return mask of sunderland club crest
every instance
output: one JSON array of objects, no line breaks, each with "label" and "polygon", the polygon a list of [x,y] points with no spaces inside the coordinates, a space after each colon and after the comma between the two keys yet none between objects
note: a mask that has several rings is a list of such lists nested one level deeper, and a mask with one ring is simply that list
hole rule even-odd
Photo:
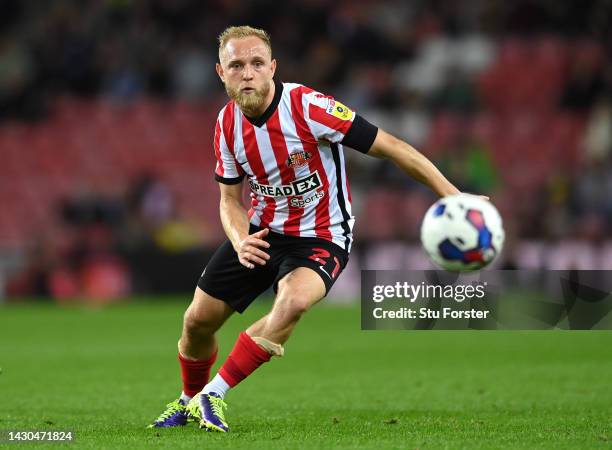
[{"label": "sunderland club crest", "polygon": [[295,168],[303,166],[307,164],[310,159],[312,159],[312,154],[306,151],[300,150],[301,151],[294,152],[290,154],[286,162],[287,166],[291,168]]}]

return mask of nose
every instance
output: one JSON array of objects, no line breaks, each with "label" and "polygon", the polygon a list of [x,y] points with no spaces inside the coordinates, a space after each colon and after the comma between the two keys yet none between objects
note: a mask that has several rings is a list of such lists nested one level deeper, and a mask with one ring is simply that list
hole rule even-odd
[{"label": "nose", "polygon": [[243,79],[247,80],[251,80],[253,78],[253,74],[251,66],[248,64],[246,64],[243,71]]}]

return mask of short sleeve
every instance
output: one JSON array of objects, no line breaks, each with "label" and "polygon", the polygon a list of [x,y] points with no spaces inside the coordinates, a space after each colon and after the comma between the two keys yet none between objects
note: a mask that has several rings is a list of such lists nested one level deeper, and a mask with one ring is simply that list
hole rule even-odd
[{"label": "short sleeve", "polygon": [[348,132],[352,124],[355,117],[355,112],[340,102],[331,97],[314,91],[305,95],[307,104],[306,109],[308,122],[315,138],[319,140],[326,140],[333,143],[340,143]]},{"label": "short sleeve", "polygon": [[306,108],[310,127],[315,137],[319,140],[326,140],[333,143],[340,143],[345,144],[363,153],[368,152],[376,137],[378,128],[373,125],[342,103],[329,96],[316,92],[311,92],[305,96],[308,102]]},{"label": "short sleeve", "polygon": [[233,119],[232,115],[228,109],[231,105],[224,108],[219,115],[215,127],[214,144],[215,156],[216,160],[215,177],[216,181],[226,184],[237,184],[241,182],[245,175],[245,173],[241,166],[236,161],[233,151]]}]

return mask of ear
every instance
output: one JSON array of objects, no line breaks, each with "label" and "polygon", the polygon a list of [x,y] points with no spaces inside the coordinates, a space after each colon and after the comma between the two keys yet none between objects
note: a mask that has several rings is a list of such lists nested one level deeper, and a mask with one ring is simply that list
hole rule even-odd
[{"label": "ear", "polygon": [[215,68],[218,75],[223,83],[225,82],[224,77],[224,71],[222,65],[218,63],[216,63]]}]

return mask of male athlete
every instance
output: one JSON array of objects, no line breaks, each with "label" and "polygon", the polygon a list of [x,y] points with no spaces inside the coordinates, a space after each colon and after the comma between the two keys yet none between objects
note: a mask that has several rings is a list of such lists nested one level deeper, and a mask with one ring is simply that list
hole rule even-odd
[{"label": "male athlete", "polygon": [[[390,159],[408,174],[428,186],[441,197],[459,192],[426,158],[409,145],[376,127],[338,101],[298,84],[274,81],[276,62],[272,57],[270,37],[263,30],[242,26],[227,28],[219,37],[219,61],[216,70],[231,100],[220,112],[215,129],[214,146],[217,163],[215,177],[220,187],[220,217],[228,239],[213,255],[200,279],[192,302],[186,311],[178,351],[184,389],[179,398],[170,404],[150,427],[169,427],[185,425],[188,420],[198,421],[201,428],[222,432],[230,431],[224,416],[225,394],[273,356],[282,356],[285,344],[301,316],[326,295],[347,263],[352,241],[351,199],[342,149],[346,146],[375,157]],[[276,295],[271,311],[239,335],[234,347],[214,378],[209,381],[210,370],[216,359],[218,348],[215,333],[235,311],[242,312],[271,285]],[[242,183],[246,177],[250,188],[251,208],[247,213],[242,201]]]}]

